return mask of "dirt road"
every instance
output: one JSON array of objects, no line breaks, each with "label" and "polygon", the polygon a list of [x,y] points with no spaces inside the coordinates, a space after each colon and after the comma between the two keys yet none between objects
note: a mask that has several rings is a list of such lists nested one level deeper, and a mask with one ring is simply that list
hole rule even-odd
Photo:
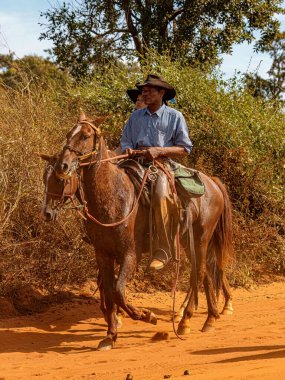
[{"label": "dirt road", "polygon": [[[133,380],[159,380],[170,374],[170,379],[218,380],[223,379],[249,379],[272,380],[285,378],[285,282],[280,282],[250,290],[238,289],[233,291],[234,301],[234,316],[224,316],[217,322],[215,331],[207,333],[200,332],[206,317],[204,295],[200,296],[201,304],[192,321],[192,332],[183,342],[174,336],[170,322],[171,298],[167,293],[158,293],[149,295],[137,294],[130,294],[131,301],[137,305],[151,308],[159,319],[157,326],[136,322],[126,318],[114,350],[106,352],[96,352],[98,341],[105,335],[106,327],[99,311],[98,303],[91,299],[74,299],[70,302],[55,306],[42,314],[9,318],[0,320],[0,379],[70,379],[123,380],[131,373]],[[170,336],[169,340],[152,343],[151,339],[156,331],[168,331]],[[182,300],[182,294],[178,294],[178,300]],[[183,374],[188,369],[190,376]]]}]

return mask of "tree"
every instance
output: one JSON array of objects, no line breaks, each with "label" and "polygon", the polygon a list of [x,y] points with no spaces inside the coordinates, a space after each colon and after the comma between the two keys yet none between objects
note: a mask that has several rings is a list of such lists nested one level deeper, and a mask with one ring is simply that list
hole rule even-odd
[{"label": "tree", "polygon": [[271,93],[272,99],[276,100],[280,100],[285,93],[285,32],[278,35],[273,42],[270,49],[269,48],[269,53],[273,60],[272,65],[268,73],[271,79]]},{"label": "tree", "polygon": [[103,63],[110,59],[125,58],[137,56],[141,60],[146,56],[148,49],[154,49],[161,54],[167,50],[175,57],[182,57],[190,63],[198,64],[217,63],[219,53],[230,53],[233,43],[252,42],[255,38],[256,31],[261,32],[261,37],[257,42],[257,48],[261,49],[264,45],[273,39],[279,29],[280,23],[275,19],[276,14],[283,13],[282,0],[214,0],[80,0],[68,2],[55,6],[40,15],[47,21],[40,24],[46,28],[39,38],[53,41],[54,46],[49,52],[55,56],[58,63],[69,69],[76,75],[83,75],[91,71],[94,65]]},{"label": "tree", "polygon": [[68,74],[60,71],[54,63],[44,58],[36,56],[25,56],[20,59],[14,59],[13,53],[8,55],[0,55],[0,85],[2,83],[7,86],[20,90],[24,89],[28,86],[34,84],[47,87],[48,83],[57,84],[62,87],[68,82]]},{"label": "tree", "polygon": [[281,32],[283,33],[279,33],[271,43],[266,45],[262,50],[269,53],[273,61],[270,69],[268,72],[269,78],[265,79],[257,74],[245,74],[245,85],[252,95],[256,97],[260,97],[264,99],[273,100],[277,101],[284,102],[285,86],[285,32]]}]

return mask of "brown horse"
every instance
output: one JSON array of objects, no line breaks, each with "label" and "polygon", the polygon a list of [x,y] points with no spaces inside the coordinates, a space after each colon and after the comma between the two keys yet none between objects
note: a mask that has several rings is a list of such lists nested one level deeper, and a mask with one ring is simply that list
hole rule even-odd
[{"label": "brown horse", "polygon": [[[115,315],[115,305],[120,306],[131,318],[156,324],[156,318],[149,310],[136,308],[125,300],[125,285],[131,277],[142,254],[146,234],[148,230],[148,211],[145,206],[136,203],[136,192],[133,184],[123,169],[109,161],[102,161],[110,156],[102,138],[97,155],[97,165],[91,164],[84,167],[82,176],[85,196],[90,214],[102,223],[95,225],[91,219],[86,222],[86,228],[95,248],[97,261],[102,278],[106,301],[106,317],[108,324],[107,337],[100,342],[98,349],[111,349],[117,337],[117,329]],[[193,231],[195,251],[198,264],[192,270],[198,279],[198,287],[204,286],[208,307],[208,317],[201,331],[207,331],[219,317],[216,295],[222,286],[225,294],[225,309],[231,309],[231,298],[224,272],[227,261],[232,252],[231,237],[231,207],[228,195],[225,188],[218,179],[210,178],[201,173],[206,189],[205,194],[200,198],[192,199],[188,207],[188,215],[190,219],[190,227]],[[78,166],[79,158],[92,151],[96,145],[98,134],[96,128],[92,128],[92,123],[82,115],[77,126],[70,131],[67,137],[67,142],[56,165],[57,176],[64,178],[69,177],[74,167]],[[189,321],[193,313],[195,289],[195,284],[191,283],[191,289],[178,331],[183,334],[189,332]],[[115,261],[120,264],[119,278],[115,281],[114,270]],[[190,256],[189,247],[185,245],[186,253]],[[124,219],[123,223],[115,223]],[[114,226],[107,227],[108,223]]]}]

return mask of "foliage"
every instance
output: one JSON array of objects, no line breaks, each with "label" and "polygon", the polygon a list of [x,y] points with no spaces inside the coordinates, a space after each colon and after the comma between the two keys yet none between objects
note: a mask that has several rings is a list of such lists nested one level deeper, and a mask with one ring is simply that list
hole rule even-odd
[{"label": "foliage", "polygon": [[57,86],[65,86],[67,81],[69,80],[67,74],[57,68],[55,64],[44,58],[36,56],[26,56],[20,59],[15,59],[12,53],[8,55],[0,55],[0,83],[19,90],[25,89],[30,83],[33,85],[44,86],[46,87],[50,85],[54,87]]},{"label": "foliage", "polygon": [[245,84],[248,89],[252,95],[256,97],[260,97],[264,99],[269,99],[277,101],[284,104],[285,82],[285,32],[283,32],[278,34],[270,44],[264,47],[263,51],[267,51],[272,59],[272,64],[270,70],[268,71],[269,79],[265,79],[261,77],[257,74],[245,74]]},{"label": "foliage", "polygon": [[[58,224],[48,224],[41,222],[39,216],[43,195],[42,174],[44,166],[34,152],[53,153],[60,150],[65,140],[65,134],[74,125],[81,107],[91,116],[97,114],[110,115],[102,129],[111,149],[116,147],[124,124],[133,106],[126,95],[125,90],[144,78],[148,72],[159,73],[177,89],[177,107],[183,113],[187,121],[194,147],[187,164],[208,174],[219,176],[228,186],[234,209],[234,227],[237,264],[230,267],[230,279],[233,284],[245,285],[248,281],[256,278],[256,273],[272,273],[285,274],[284,176],[285,155],[284,132],[285,116],[275,103],[262,101],[251,96],[236,79],[225,83],[217,76],[209,77],[198,69],[182,66],[170,57],[151,53],[142,71],[135,66],[110,66],[104,75],[99,71],[95,73],[93,79],[85,82],[71,82],[64,87],[55,84],[44,87],[33,80],[26,83],[27,91],[0,85],[0,149],[2,153],[0,159],[0,233],[2,243],[0,249],[0,278],[1,294],[10,293],[14,287],[28,283],[52,292],[67,284],[77,284],[96,276],[95,257],[91,246],[82,241],[83,230],[81,220],[69,210],[63,211]],[[168,277],[166,284],[171,282]]]},{"label": "foliage", "polygon": [[41,15],[46,20],[41,24],[46,28],[39,38],[51,40],[55,46],[49,52],[56,57],[57,63],[70,70],[73,75],[81,76],[91,72],[95,66],[103,65],[111,60],[136,56],[141,60],[145,58],[149,49],[153,49],[162,54],[168,51],[172,57],[181,58],[189,63],[197,65],[216,64],[218,59],[218,55],[222,53],[231,53],[232,44],[255,41],[256,31],[260,32],[260,37],[256,44],[256,49],[261,49],[271,41],[278,32],[280,24],[276,19],[276,15],[285,11],[281,6],[282,0],[265,1],[261,0],[242,1],[238,0],[222,1],[155,0],[151,1],[129,0],[116,1],[102,0],[82,0],[77,2],[68,1],[53,7]]}]

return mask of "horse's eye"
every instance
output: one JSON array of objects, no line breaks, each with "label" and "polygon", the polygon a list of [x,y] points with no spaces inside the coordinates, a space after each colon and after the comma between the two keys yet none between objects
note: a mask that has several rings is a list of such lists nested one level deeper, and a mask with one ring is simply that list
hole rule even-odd
[{"label": "horse's eye", "polygon": [[83,137],[81,138],[84,140],[86,140],[91,137],[90,136],[89,134],[85,134],[81,136]]}]

